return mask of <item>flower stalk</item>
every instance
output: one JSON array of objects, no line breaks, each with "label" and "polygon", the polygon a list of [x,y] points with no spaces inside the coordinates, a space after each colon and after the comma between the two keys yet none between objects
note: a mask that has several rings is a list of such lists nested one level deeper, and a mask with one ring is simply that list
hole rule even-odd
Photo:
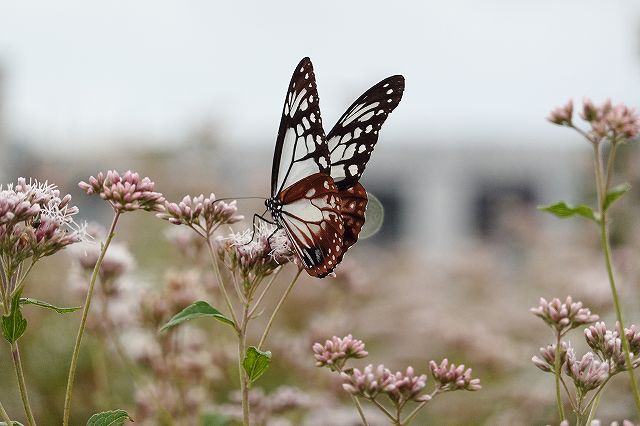
[{"label": "flower stalk", "polygon": [[[611,253],[610,240],[608,230],[608,216],[604,203],[609,189],[610,177],[613,173],[611,169],[613,167],[615,151],[615,144],[613,144],[609,155],[609,159],[607,169],[605,173],[607,180],[603,180],[602,164],[603,164],[601,153],[598,144],[594,144],[595,153],[596,159],[595,163],[596,169],[596,184],[598,192],[600,219],[600,229],[601,243],[615,311],[617,320],[620,325],[620,329],[624,331],[624,327],[623,316],[616,284]],[[626,367],[628,372],[633,396],[636,407],[640,414],[640,393],[636,379],[630,353],[629,343],[624,332],[620,332]]]},{"label": "flower stalk", "polygon": [[11,349],[13,361],[19,386],[20,395],[28,422],[30,426],[35,426],[36,424],[31,407],[30,406],[27,390],[23,369],[20,354],[19,348],[17,342],[13,342],[11,345]]},{"label": "flower stalk", "polygon": [[556,345],[555,350],[554,369],[555,381],[556,399],[559,416],[561,421],[565,421],[565,416],[561,394],[560,388],[561,374],[561,333],[558,331],[556,334]]},{"label": "flower stalk", "polygon": [[67,385],[65,395],[63,418],[63,426],[68,426],[69,422],[72,393],[80,348],[92,299],[96,281],[100,271],[101,266],[109,246],[115,234],[115,230],[121,211],[117,210],[115,214],[99,256],[92,273],[87,294],[83,308],[81,320],[74,346],[68,377]]},{"label": "flower stalk", "polygon": [[0,418],[8,425],[12,425],[12,422],[6,411],[1,403],[0,404]]},{"label": "flower stalk", "polygon": [[287,298],[289,294],[295,285],[300,275],[301,275],[302,269],[299,269],[295,276],[288,286],[275,308],[266,326],[258,345],[258,349],[261,350],[266,340],[276,316],[282,306]]}]

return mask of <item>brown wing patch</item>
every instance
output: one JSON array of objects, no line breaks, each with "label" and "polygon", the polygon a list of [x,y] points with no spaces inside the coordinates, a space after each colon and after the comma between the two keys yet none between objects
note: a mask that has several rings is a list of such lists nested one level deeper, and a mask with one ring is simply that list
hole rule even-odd
[{"label": "brown wing patch", "polygon": [[282,206],[281,222],[306,270],[310,275],[321,278],[331,273],[341,261],[344,253],[344,235],[345,229],[341,214],[341,207],[342,203],[333,179],[329,175],[322,173],[316,173],[301,180],[283,190],[278,196]]},{"label": "brown wing patch", "polygon": [[367,192],[359,182],[352,187],[338,192],[340,200],[340,211],[345,228],[344,233],[344,240],[343,251],[347,251],[351,246],[357,242],[359,234],[365,222],[365,214],[368,201]]}]

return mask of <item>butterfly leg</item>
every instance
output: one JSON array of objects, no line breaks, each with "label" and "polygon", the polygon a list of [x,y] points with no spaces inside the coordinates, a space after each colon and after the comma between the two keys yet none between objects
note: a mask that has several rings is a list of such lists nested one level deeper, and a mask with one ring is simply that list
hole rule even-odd
[{"label": "butterfly leg", "polygon": [[266,211],[261,215],[257,214],[257,213],[253,215],[252,224],[252,236],[248,243],[243,244],[246,245],[253,241],[254,237],[255,237],[256,225],[256,219],[260,219],[268,223],[277,226],[276,230],[267,238],[269,239],[279,228],[278,224],[265,218],[264,215]]}]

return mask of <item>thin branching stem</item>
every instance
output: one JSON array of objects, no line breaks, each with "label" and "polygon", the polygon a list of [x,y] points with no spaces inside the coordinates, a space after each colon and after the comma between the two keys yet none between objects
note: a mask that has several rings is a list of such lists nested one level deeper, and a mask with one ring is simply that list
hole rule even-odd
[{"label": "thin branching stem", "polygon": [[65,396],[63,420],[63,426],[68,426],[70,414],[71,400],[77,365],[81,344],[95,286],[100,269],[108,248],[115,234],[115,229],[117,225],[121,212],[116,211],[105,242],[101,247],[101,251],[91,276],[89,287],[83,308],[81,320],[72,355]]},{"label": "thin branching stem", "polygon": [[239,332],[239,327],[233,305],[226,290],[219,267],[210,238],[207,238],[206,241],[208,250],[213,267],[218,281],[218,285],[221,290],[233,321],[235,325],[234,326],[237,332]]},{"label": "thin branching stem", "polygon": [[585,407],[585,409],[590,407],[589,415],[585,424],[590,425],[594,417],[598,407],[603,390],[605,386],[611,378],[611,374],[600,386],[592,398]]},{"label": "thin branching stem", "polygon": [[571,394],[567,385],[561,375],[560,376],[560,381],[567,395],[567,397],[571,406],[574,411],[577,409],[577,405],[576,404],[573,400],[571,396]]},{"label": "thin branching stem", "polygon": [[12,356],[17,378],[18,381],[20,394],[29,426],[35,426],[36,424],[29,401],[26,384],[20,354],[19,347],[17,342],[13,342],[11,345]]},{"label": "thin branching stem", "polygon": [[6,411],[1,403],[0,404],[0,418],[7,424],[5,425],[11,426],[12,424],[12,422]]},{"label": "thin branching stem", "polygon": [[[635,404],[638,411],[640,414],[640,394],[633,369],[633,365],[630,354],[629,344],[624,331],[624,324],[621,306],[615,280],[608,228],[608,217],[607,212],[604,207],[606,196],[608,189],[603,177],[601,150],[594,144],[595,149],[594,153],[595,157],[596,176],[600,217],[600,227],[601,245],[603,252],[612,295],[616,317],[620,327],[620,337],[622,344],[626,365],[629,377]],[[615,150],[612,148],[608,163],[608,169],[613,167]],[[607,170],[605,175],[609,176],[613,171]]]},{"label": "thin branching stem", "polygon": [[244,371],[243,362],[246,350],[246,334],[249,317],[249,302],[244,304],[242,321],[240,325],[240,329],[238,341],[238,364],[242,398],[243,422],[243,426],[249,426],[250,418],[249,393],[249,379],[247,373]]},{"label": "thin branching stem", "polygon": [[260,340],[257,349],[261,350],[266,340],[275,318],[281,307],[297,281],[303,269],[299,269],[295,276],[283,294],[281,298],[275,308],[269,320],[262,336]]},{"label": "thin branching stem", "polygon": [[370,401],[375,405],[391,420],[393,424],[398,425],[399,423],[398,419],[395,418],[391,412],[374,398],[371,398]]},{"label": "thin branching stem", "polygon": [[357,396],[355,395],[351,395],[351,397],[355,405],[364,426],[369,426],[369,425],[366,419],[363,409],[359,400]]},{"label": "thin branching stem", "polygon": [[561,334],[558,330],[556,333],[556,344],[555,351],[554,368],[555,382],[556,400],[558,412],[561,422],[565,420],[565,416],[561,394],[560,387],[560,381],[561,369],[560,358],[561,346],[560,348],[561,340]]},{"label": "thin branching stem", "polygon": [[433,392],[429,394],[429,398],[419,404],[401,423],[402,425],[406,426],[410,424],[417,415],[422,408],[429,402],[439,393],[440,393],[440,387],[436,387]]},{"label": "thin branching stem", "polygon": [[254,304],[254,305],[249,312],[249,317],[253,317],[253,315],[257,309],[261,302],[264,297],[272,285],[279,275],[283,268],[279,267],[275,273],[274,273],[269,281]]}]

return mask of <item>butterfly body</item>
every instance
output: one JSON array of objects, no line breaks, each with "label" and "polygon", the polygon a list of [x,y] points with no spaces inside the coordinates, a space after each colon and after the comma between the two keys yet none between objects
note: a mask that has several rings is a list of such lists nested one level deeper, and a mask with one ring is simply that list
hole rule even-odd
[{"label": "butterfly body", "polygon": [[331,273],[340,262],[347,249],[357,241],[358,235],[364,223],[367,200],[366,191],[359,181],[378,137],[378,131],[388,115],[399,104],[404,88],[404,78],[400,76],[389,77],[371,88],[355,101],[326,137],[323,129],[313,67],[309,58],[304,58],[294,72],[286,97],[276,143],[272,172],[271,195],[265,204],[277,226],[285,230],[306,271],[312,276],[323,277]]}]

